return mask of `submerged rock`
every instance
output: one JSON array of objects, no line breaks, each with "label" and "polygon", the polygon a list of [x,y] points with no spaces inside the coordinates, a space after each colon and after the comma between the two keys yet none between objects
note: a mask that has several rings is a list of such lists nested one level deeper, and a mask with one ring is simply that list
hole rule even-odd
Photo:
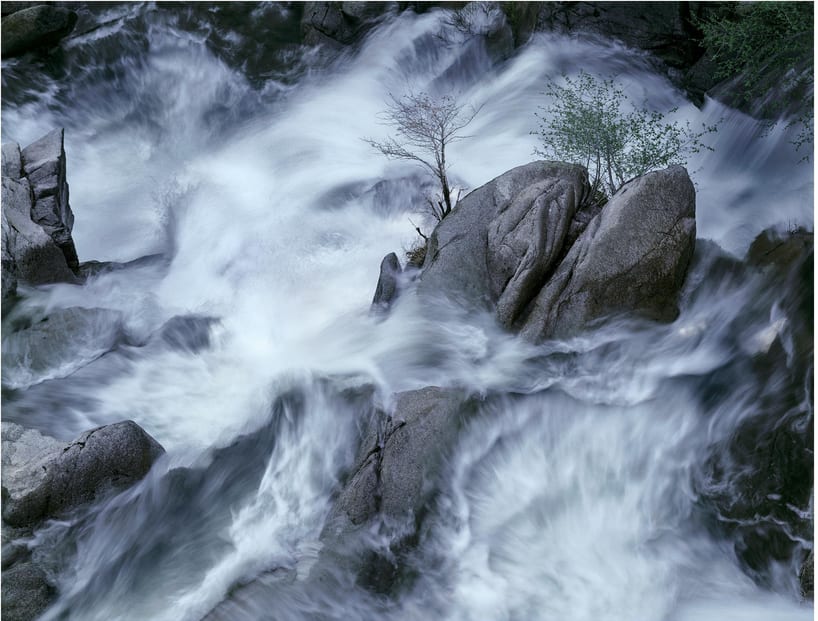
[{"label": "submerged rock", "polygon": [[596,321],[617,313],[635,313],[656,321],[673,321],[678,315],[677,300],[695,247],[695,190],[686,170],[678,165],[662,171],[652,172],[628,182],[614,195],[573,246],[554,274],[536,298],[522,328],[522,334],[533,341],[573,335]]},{"label": "submerged rock", "polygon": [[93,501],[106,493],[126,488],[140,480],[164,452],[162,447],[133,421],[125,421],[87,431],[67,445],[36,437],[31,432],[11,423],[2,423],[3,465],[2,479],[3,487],[3,521],[12,526],[31,526],[47,518],[59,516]]},{"label": "submerged rock", "polygon": [[45,47],[53,46],[62,38],[72,31],[77,21],[78,16],[75,12],[65,8],[48,5],[29,6],[29,7],[4,16],[2,20],[2,56],[7,58]]},{"label": "submerged rock", "polygon": [[26,385],[55,376],[64,376],[111,350],[124,338],[122,315],[119,311],[73,307],[53,311],[31,325],[15,331],[5,330],[2,341],[2,375],[4,383],[12,387]]}]

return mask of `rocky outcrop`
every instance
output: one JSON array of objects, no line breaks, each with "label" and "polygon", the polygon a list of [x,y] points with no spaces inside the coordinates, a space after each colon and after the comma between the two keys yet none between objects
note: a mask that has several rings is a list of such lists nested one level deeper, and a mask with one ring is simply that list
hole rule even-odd
[{"label": "rocky outcrop", "polygon": [[585,170],[580,166],[540,161],[513,169],[474,191],[459,201],[456,207],[437,227],[430,238],[426,260],[418,287],[420,296],[444,296],[467,307],[480,307],[496,311],[499,322],[510,327],[537,293],[560,255],[563,243],[573,220],[590,189]]},{"label": "rocky outcrop", "polygon": [[15,56],[41,48],[53,46],[61,39],[72,31],[77,21],[77,14],[73,11],[65,8],[47,5],[39,5],[33,6],[29,4],[29,8],[25,8],[3,16],[2,21],[2,48],[1,53],[4,58]]},{"label": "rocky outcrop", "polygon": [[2,145],[2,241],[3,295],[4,299],[16,290],[17,280],[34,285],[58,282],[76,282],[75,272],[79,268],[72,236],[73,217],[68,200],[68,185],[66,179],[66,160],[63,145],[63,130],[58,128],[22,151],[16,143]]},{"label": "rocky outcrop", "polygon": [[74,221],[74,216],[69,204],[69,190],[66,173],[66,157],[64,149],[64,130],[60,128],[54,130],[22,150],[21,155],[23,171],[30,184],[34,202],[31,213],[32,220],[43,228],[51,237],[64,254],[69,268],[76,272],[79,265],[71,233]]},{"label": "rocky outcrop", "polygon": [[425,298],[444,297],[467,308],[483,308],[494,312],[499,323],[522,334],[533,342],[574,335],[601,319],[620,313],[630,313],[661,321],[672,321],[677,315],[676,299],[685,277],[695,242],[695,191],[686,171],[679,166],[645,175],[626,183],[600,212],[590,205],[587,177],[583,167],[551,162],[537,162],[511,170],[465,197],[430,236],[429,254],[418,284],[418,295]]},{"label": "rocky outcrop", "polygon": [[677,165],[663,171],[652,172],[627,183],[619,190],[574,244],[547,284],[537,296],[521,328],[522,334],[534,342],[546,338],[571,336],[600,319],[619,313],[637,314],[658,321],[673,321],[678,314],[677,301],[695,245],[695,190],[685,169]]},{"label": "rocky outcrop", "polygon": [[398,295],[398,279],[402,271],[397,255],[393,252],[384,257],[380,266],[380,273],[372,303],[372,309],[375,311],[383,311],[388,310]]},{"label": "rocky outcrop", "polygon": [[30,527],[47,518],[61,516],[72,510],[91,502],[108,492],[124,489],[140,480],[165,450],[149,435],[131,420],[86,431],[72,442],[65,445],[14,424],[6,422],[2,423],[2,483],[3,501],[2,518],[5,523],[17,527]]}]

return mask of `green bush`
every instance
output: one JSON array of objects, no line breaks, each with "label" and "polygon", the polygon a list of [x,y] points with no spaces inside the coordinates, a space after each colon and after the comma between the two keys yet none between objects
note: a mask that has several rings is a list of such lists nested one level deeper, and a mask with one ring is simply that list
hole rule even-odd
[{"label": "green bush", "polygon": [[642,108],[629,109],[627,96],[613,79],[600,80],[584,71],[575,78],[563,76],[564,86],[551,81],[546,87],[545,94],[553,103],[539,108],[540,127],[534,132],[542,140],[542,149],[536,149],[537,154],[546,158],[580,164],[588,169],[595,197],[601,191],[610,195],[617,191],[627,180],[653,170],[676,164],[685,164],[688,156],[704,149],[712,149],[700,140],[704,135],[716,131],[716,126],[702,126],[702,131],[694,133],[689,123],[667,122],[663,113]]},{"label": "green bush", "polygon": [[[710,52],[716,66],[716,77],[722,79],[740,75],[744,101],[761,100],[771,89],[783,87],[803,102],[804,112],[789,125],[800,124],[800,131],[794,142],[797,151],[801,146],[813,143],[814,59],[813,49],[814,29],[814,10],[812,2],[750,2],[735,5],[735,10],[713,17],[698,24],[703,33],[703,44]],[[768,117],[780,116],[786,104],[778,97],[768,97],[761,113]]]}]

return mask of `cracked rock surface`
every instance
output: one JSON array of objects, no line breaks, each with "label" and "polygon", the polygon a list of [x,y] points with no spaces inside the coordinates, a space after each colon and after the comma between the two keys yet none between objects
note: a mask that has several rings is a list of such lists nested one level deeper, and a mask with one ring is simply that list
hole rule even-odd
[{"label": "cracked rock surface", "polygon": [[602,208],[592,206],[586,170],[576,165],[541,161],[513,169],[464,197],[430,237],[429,254],[418,287],[418,295],[429,300],[442,297],[467,309],[483,309],[493,313],[500,324],[533,342],[573,336],[603,319],[625,312],[657,321],[673,321],[678,314],[677,301],[695,246],[695,189],[684,167],[677,166],[644,175],[626,183]]},{"label": "cracked rock surface", "polygon": [[430,386],[421,389],[397,393],[393,414],[376,419],[366,435],[357,461],[358,465],[335,505],[335,520],[345,517],[355,526],[364,523],[379,513],[396,520],[413,519],[435,488],[437,474],[444,455],[452,446],[460,425],[459,419],[466,397],[461,391]]},{"label": "cracked rock surface", "polygon": [[672,321],[678,316],[677,299],[693,254],[695,242],[695,189],[685,169],[679,165],[665,170],[649,173],[626,183],[611,199],[574,244],[554,274],[536,298],[522,328],[522,334],[533,341],[573,335],[595,321],[617,313],[632,313],[659,321]]},{"label": "cracked rock surface", "polygon": [[509,327],[539,290],[561,252],[565,238],[577,218],[583,199],[590,191],[585,169],[576,165],[544,161],[537,161],[511,170],[472,192],[461,200],[454,209],[436,228],[430,239],[427,259],[418,288],[420,296],[443,296],[468,308],[483,308],[495,311],[500,323]]},{"label": "cracked rock surface", "polygon": [[2,518],[6,524],[16,527],[32,526],[47,518],[56,517],[94,500],[106,492],[123,489],[140,480],[165,450],[133,421],[124,421],[85,432],[67,445],[12,423],[2,422],[2,465],[3,501]]}]

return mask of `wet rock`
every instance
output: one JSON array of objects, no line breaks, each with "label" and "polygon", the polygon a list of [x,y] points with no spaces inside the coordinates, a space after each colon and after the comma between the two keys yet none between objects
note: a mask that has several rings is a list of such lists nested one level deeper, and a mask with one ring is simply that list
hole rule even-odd
[{"label": "wet rock", "polygon": [[305,2],[303,8],[303,15],[301,25],[304,42],[309,45],[326,44],[337,47],[354,43],[363,33],[367,24],[387,11],[396,9],[397,3],[384,2]]},{"label": "wet rock", "polygon": [[677,301],[695,247],[695,190],[686,170],[678,165],[662,171],[652,172],[626,183],[611,199],[574,244],[549,281],[536,297],[522,327],[521,333],[534,342],[553,337],[562,338],[575,334],[598,320],[617,313],[634,313],[657,321],[673,321],[678,314]]},{"label": "wet rock", "polygon": [[[725,538],[732,546],[742,569],[757,583],[768,588],[778,586],[783,572],[799,566],[806,556],[804,541],[813,541],[812,505],[814,465],[814,424],[812,406],[814,327],[814,263],[811,245],[807,252],[777,254],[776,248],[788,245],[787,235],[774,235],[776,243],[764,232],[755,248],[773,249],[755,256],[751,251],[738,278],[739,286],[753,285],[753,295],[747,298],[738,317],[731,326],[724,347],[735,353],[727,363],[708,374],[695,389],[715,436],[724,435],[711,446],[694,481],[702,514],[715,535]],[[717,294],[730,296],[730,281],[721,280]],[[730,422],[730,413],[741,402],[741,421]],[[792,233],[792,242],[798,249],[805,240],[800,233]],[[726,410],[729,434],[718,429]],[[759,258],[771,261],[762,265],[752,265]],[[785,257],[791,262],[780,263],[771,260]]]},{"label": "wet rock", "polygon": [[496,309],[497,319],[505,326],[511,327],[545,283],[549,273],[560,256],[564,240],[574,218],[590,191],[585,170],[580,166],[551,162],[539,161],[513,169],[474,191],[459,201],[456,207],[437,227],[430,238],[428,254],[418,288],[420,296],[444,296],[468,308]]},{"label": "wet rock", "polygon": [[32,621],[40,616],[49,606],[56,594],[55,588],[50,584],[44,571],[32,561],[19,563],[8,569],[3,569],[2,582],[2,592],[0,600],[2,604],[2,618],[6,621]]},{"label": "wet rock", "polygon": [[52,442],[37,437],[14,426],[7,429],[8,423],[3,423],[3,521],[17,527],[33,525],[47,518],[59,516],[93,501],[106,493],[126,488],[140,480],[165,450],[149,435],[131,420],[86,431],[68,445],[56,445]]},{"label": "wet rock", "polygon": [[747,262],[751,265],[762,267],[770,266],[778,270],[786,270],[799,260],[811,252],[813,247],[813,233],[800,229],[783,233],[774,229],[767,229],[759,234],[752,243],[747,254]]},{"label": "wet rock", "polygon": [[212,317],[192,315],[174,316],[162,326],[158,333],[152,340],[161,343],[174,350],[193,354],[209,348],[211,344],[211,327],[219,321]]},{"label": "wet rock", "polygon": [[451,449],[461,424],[462,415],[467,405],[467,398],[461,391],[434,387],[427,387],[422,389],[398,393],[392,415],[375,418],[364,440],[356,469],[339,497],[329,521],[337,529],[343,530],[347,519],[352,525],[360,525],[380,513],[388,519],[414,523],[434,490],[444,455]]},{"label": "wet rock", "polygon": [[46,5],[29,6],[29,7],[4,16],[2,20],[2,56],[7,58],[45,47],[53,46],[61,39],[72,31],[77,21],[77,14],[73,11],[64,8]]},{"label": "wet rock", "polygon": [[33,199],[31,218],[47,232],[62,251],[70,269],[76,273],[79,263],[71,234],[74,218],[69,202],[69,189],[66,176],[66,158],[64,148],[64,130],[60,128],[54,130],[22,150],[21,154],[24,173],[30,183]]},{"label": "wet rock", "polygon": [[372,303],[373,310],[380,311],[388,310],[398,295],[398,279],[402,271],[397,255],[393,252],[384,257],[381,263],[379,277]]},{"label": "wet rock", "polygon": [[76,278],[68,266],[63,252],[43,228],[32,221],[29,215],[32,203],[29,183],[27,179],[15,180],[4,176],[2,180],[2,227],[4,279],[3,287],[4,297],[16,289],[16,279],[35,285],[59,282],[75,282]]},{"label": "wet rock", "polygon": [[2,343],[2,377],[7,386],[22,386],[54,376],[63,376],[81,367],[114,348],[123,338],[122,314],[118,311],[74,307],[54,310],[32,324],[12,332],[5,328]]}]

